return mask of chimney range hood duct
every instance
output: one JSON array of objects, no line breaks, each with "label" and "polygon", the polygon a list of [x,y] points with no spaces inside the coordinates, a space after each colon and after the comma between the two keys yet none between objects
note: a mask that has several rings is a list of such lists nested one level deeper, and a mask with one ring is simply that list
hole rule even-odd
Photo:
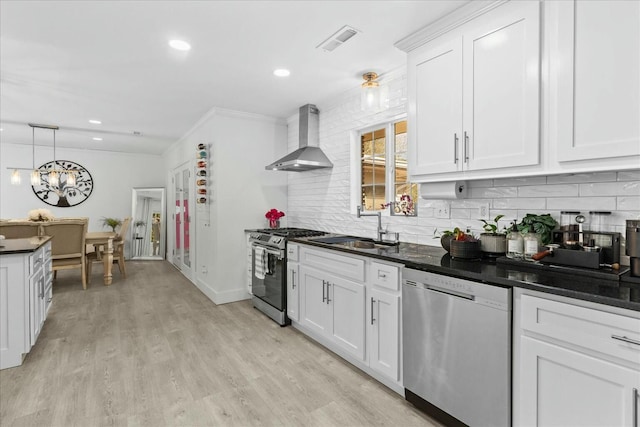
[{"label": "chimney range hood duct", "polygon": [[267,170],[290,171],[300,172],[305,171],[324,168],[332,168],[333,164],[331,162],[318,146],[319,140],[319,112],[315,105],[308,104],[300,107],[299,118],[299,147],[298,149],[265,167]]}]

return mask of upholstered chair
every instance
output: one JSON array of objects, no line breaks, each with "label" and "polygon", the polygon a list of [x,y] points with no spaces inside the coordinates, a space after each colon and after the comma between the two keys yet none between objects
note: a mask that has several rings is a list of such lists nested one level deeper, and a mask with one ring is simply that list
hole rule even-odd
[{"label": "upholstered chair", "polygon": [[86,276],[85,241],[89,218],[83,218],[81,219],[64,219],[47,222],[42,223],[43,235],[51,236],[52,252],[52,262],[55,280],[58,270],[69,269],[80,269],[83,288],[85,290],[87,285]]}]

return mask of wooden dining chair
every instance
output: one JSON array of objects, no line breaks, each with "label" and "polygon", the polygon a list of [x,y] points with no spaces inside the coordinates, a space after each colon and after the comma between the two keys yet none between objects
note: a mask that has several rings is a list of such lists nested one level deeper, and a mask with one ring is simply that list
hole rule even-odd
[{"label": "wooden dining chair", "polygon": [[[126,278],[126,271],[124,251],[128,229],[132,218],[127,216],[122,222],[113,243],[113,259],[118,265],[119,270],[123,277]],[[102,262],[102,257],[101,248],[95,248],[95,251],[86,253],[87,273],[87,282],[90,282],[90,278],[92,270],[92,266],[93,262]]]},{"label": "wooden dining chair", "polygon": [[0,221],[0,235],[4,235],[6,239],[31,238],[40,235],[40,231],[41,222],[36,222],[28,221]]},{"label": "wooden dining chair", "polygon": [[85,246],[85,241],[89,219],[87,218],[73,219],[56,220],[49,222],[42,223],[43,235],[52,237],[51,243],[52,255],[52,266],[55,280],[58,270],[73,269],[81,269],[81,277],[83,289],[87,288],[86,273]]}]

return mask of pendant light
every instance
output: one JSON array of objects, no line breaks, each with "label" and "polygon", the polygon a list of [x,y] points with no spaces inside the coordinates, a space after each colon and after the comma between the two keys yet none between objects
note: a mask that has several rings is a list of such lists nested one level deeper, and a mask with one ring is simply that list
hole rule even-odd
[{"label": "pendant light", "polygon": [[14,185],[20,185],[21,181],[21,177],[20,174],[19,169],[13,169],[13,171],[11,175],[11,184]]},{"label": "pendant light", "polygon": [[38,169],[36,169],[35,164],[35,127],[32,127],[32,168],[30,181],[32,186],[40,185],[41,181],[40,173]]},{"label": "pendant light", "polygon": [[373,72],[363,73],[364,84],[362,82],[362,90],[360,102],[360,107],[362,111],[378,112],[388,107],[387,93],[388,89],[386,86],[380,86],[380,84],[377,80],[378,74]]},{"label": "pendant light", "polygon": [[52,186],[58,186],[59,184],[59,174],[57,169],[56,156],[56,142],[55,133],[56,129],[54,127],[53,132],[53,168],[50,173],[49,176],[49,184]]}]

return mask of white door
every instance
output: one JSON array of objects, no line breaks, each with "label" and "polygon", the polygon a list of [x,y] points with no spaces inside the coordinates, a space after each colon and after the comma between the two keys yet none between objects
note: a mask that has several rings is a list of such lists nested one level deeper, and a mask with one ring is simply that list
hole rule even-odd
[{"label": "white door", "polygon": [[640,155],[640,1],[563,1],[552,3],[558,14],[557,34],[552,55],[553,76],[557,76],[557,80],[552,81],[552,98],[558,113],[552,115],[552,140],[558,147],[558,161],[568,161],[635,156]]},{"label": "white door", "polygon": [[463,74],[464,84],[462,152],[464,169],[478,170],[538,164],[540,159],[539,146],[539,130],[540,4],[536,1],[526,2],[510,2],[479,18],[466,29],[463,36],[464,67]]},{"label": "white door", "polygon": [[300,302],[299,313],[300,323],[311,330],[324,335],[328,335],[328,322],[330,321],[329,310],[329,306],[327,302],[327,296],[326,273],[302,265],[299,269],[300,274],[299,281],[300,288],[299,301]]},{"label": "white door", "polygon": [[327,276],[328,284],[327,282],[331,319],[329,326],[330,334],[333,341],[349,353],[361,360],[365,360],[365,289],[364,285],[333,276]]},{"label": "white door", "polygon": [[531,426],[630,426],[639,405],[637,391],[640,387],[640,372],[601,359],[528,337],[521,338],[520,394],[520,420],[514,420],[514,425]]},{"label": "white door", "polygon": [[[34,345],[41,331],[44,321],[44,302],[45,278],[44,271],[41,265],[35,275],[34,273],[30,280],[30,328],[30,347]],[[35,255],[40,259],[41,255]]]},{"label": "white door", "polygon": [[410,175],[430,174],[460,170],[462,162],[460,148],[462,121],[462,39],[459,37],[452,40],[434,45],[430,44],[410,54],[408,67],[409,118],[408,122],[409,144],[409,171]]},{"label": "white door", "polygon": [[297,263],[288,262],[287,265],[287,316],[293,321],[299,322],[299,267]]},{"label": "white door", "polygon": [[190,168],[186,164],[174,170],[172,180],[175,195],[173,219],[174,224],[173,229],[173,252],[172,261],[180,270],[187,271],[191,270],[191,260],[190,215],[191,173]]},{"label": "white door", "polygon": [[400,337],[399,322],[400,296],[387,293],[372,289],[369,298],[371,312],[369,322],[370,332],[369,353],[370,357],[369,364],[371,368],[385,375],[394,381],[399,381]]}]

